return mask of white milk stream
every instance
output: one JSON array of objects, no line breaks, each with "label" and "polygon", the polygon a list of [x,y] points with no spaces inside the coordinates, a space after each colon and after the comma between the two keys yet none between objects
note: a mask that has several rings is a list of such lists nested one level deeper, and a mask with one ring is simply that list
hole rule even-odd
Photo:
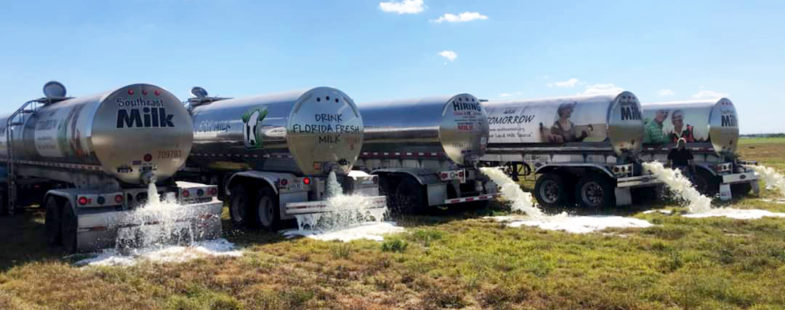
[{"label": "white milk stream", "polygon": [[162,202],[155,185],[151,183],[148,187],[148,201],[145,205],[127,213],[123,222],[140,225],[136,227],[118,229],[117,246],[113,249],[106,249],[94,257],[78,261],[76,265],[133,265],[139,260],[147,260],[155,262],[180,262],[199,257],[210,256],[239,256],[242,252],[233,250],[233,244],[224,239],[219,239],[194,242],[197,237],[191,229],[190,221],[195,215],[193,209],[181,206],[177,203],[173,193]]},{"label": "white milk stream", "polygon": [[745,167],[753,169],[761,178],[766,184],[767,188],[775,189],[781,196],[785,196],[785,176],[777,172],[775,169],[761,165],[749,165]]},{"label": "white milk stream", "polygon": [[627,228],[632,227],[643,228],[653,226],[649,222],[640,219],[617,216],[573,216],[563,213],[556,215],[547,215],[535,206],[531,194],[523,191],[518,184],[497,168],[481,168],[481,171],[500,187],[500,193],[503,199],[512,202],[511,207],[513,211],[523,212],[527,216],[502,216],[488,217],[497,221],[506,223],[509,227],[532,226],[547,230],[559,230],[574,233],[588,233],[603,230],[607,228]]},{"label": "white milk stream", "polygon": [[705,212],[711,210],[711,199],[699,193],[690,180],[685,177],[679,170],[667,168],[658,162],[647,162],[643,164],[644,168],[650,171],[656,178],[664,183],[668,186],[669,190],[680,198],[688,203],[688,209],[690,213],[694,213]]},{"label": "white milk stream", "polygon": [[326,202],[331,212],[296,215],[298,228],[285,230],[279,232],[289,238],[300,236],[321,240],[339,240],[345,242],[358,239],[365,239],[381,241],[385,234],[401,232],[405,230],[401,227],[397,226],[392,222],[384,222],[388,208],[371,208],[374,202],[369,196],[343,194],[343,189],[334,172],[330,172],[327,179],[327,188],[328,198]]}]

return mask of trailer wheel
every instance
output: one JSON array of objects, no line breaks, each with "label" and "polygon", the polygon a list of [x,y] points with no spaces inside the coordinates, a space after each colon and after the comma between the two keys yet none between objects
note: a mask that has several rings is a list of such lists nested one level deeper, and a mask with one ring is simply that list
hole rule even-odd
[{"label": "trailer wheel", "polygon": [[607,177],[595,174],[590,174],[580,179],[576,185],[575,190],[575,196],[581,208],[594,209],[601,209],[610,208],[615,205],[614,187],[608,179]]},{"label": "trailer wheel", "polygon": [[0,190],[0,216],[6,215],[10,215],[11,214],[11,210],[8,206],[8,201],[7,197],[6,192],[5,190]]},{"label": "trailer wheel", "polygon": [[233,227],[237,227],[250,226],[249,216],[250,217],[249,207],[253,197],[250,197],[244,185],[239,184],[232,187],[231,192],[229,210],[231,220]]},{"label": "trailer wheel", "polygon": [[535,197],[540,204],[548,208],[558,207],[567,205],[568,199],[566,184],[560,175],[552,173],[546,173],[537,178],[535,185]]},{"label": "trailer wheel", "polygon": [[61,209],[58,203],[56,198],[52,197],[48,197],[44,203],[45,211],[45,230],[46,240],[47,244],[52,245],[56,245],[60,243],[61,233]]},{"label": "trailer wheel", "polygon": [[718,193],[719,189],[719,181],[713,176],[709,173],[702,170],[698,170],[696,174],[693,174],[692,181],[696,188],[699,192],[710,197],[714,197]]},{"label": "trailer wheel", "polygon": [[257,220],[257,224],[264,229],[271,231],[276,231],[280,226],[280,215],[275,193],[270,188],[266,186],[260,190],[258,201],[257,200],[254,214]]},{"label": "trailer wheel", "polygon": [[414,178],[406,176],[408,177],[403,177],[390,200],[391,210],[396,215],[421,213],[427,206],[426,196],[424,187],[417,182]]},{"label": "trailer wheel", "polygon": [[62,243],[64,248],[67,253],[75,253],[77,249],[77,234],[78,220],[73,208],[70,202],[66,202],[63,207],[62,211],[61,224],[61,235]]}]

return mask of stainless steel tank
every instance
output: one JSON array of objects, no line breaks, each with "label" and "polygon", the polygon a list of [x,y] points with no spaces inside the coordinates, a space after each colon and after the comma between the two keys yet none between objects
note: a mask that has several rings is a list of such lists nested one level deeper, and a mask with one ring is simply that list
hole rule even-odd
[{"label": "stainless steel tank", "polygon": [[493,153],[496,147],[506,149],[550,146],[609,147],[616,153],[628,152],[634,154],[640,153],[644,132],[640,103],[636,96],[627,90],[617,94],[607,95],[564,97],[548,99],[484,103],[490,124],[489,153]]},{"label": "stainless steel tank", "polygon": [[[181,102],[173,94],[155,85],[143,84],[134,84],[104,93],[59,101],[43,106],[25,118],[23,125],[12,127],[14,160],[29,162],[33,164],[68,167],[60,164],[76,164],[98,166],[106,173],[125,183],[136,184],[146,182],[145,178],[153,176],[158,180],[168,178],[181,168],[189,154],[193,136],[191,119]],[[7,116],[0,120],[2,131],[0,135],[0,156],[7,157]]]},{"label": "stainless steel tank", "polygon": [[400,156],[424,154],[428,155],[443,156],[458,164],[465,165],[473,165],[484,154],[488,138],[488,123],[485,110],[475,96],[468,94],[459,94],[451,97],[446,97],[367,103],[362,103],[359,107],[365,123],[365,142],[363,146],[363,153],[400,153]]},{"label": "stainless steel tank", "polygon": [[[710,144],[716,153],[735,153],[739,137],[738,116],[732,101],[726,98],[710,100],[652,103],[643,104],[643,112],[647,128],[647,134],[652,135],[646,140],[647,144],[656,145],[675,143],[678,138],[685,138],[689,144]],[[657,130],[661,130],[665,139],[661,139]]]},{"label": "stainless steel tank", "polygon": [[332,168],[347,174],[357,159],[363,144],[363,119],[351,98],[340,90],[327,87],[317,87],[309,90],[246,98],[218,100],[192,107],[194,140],[193,153],[187,165],[208,169],[229,170],[239,170],[250,169],[285,172],[308,175],[326,175]]}]

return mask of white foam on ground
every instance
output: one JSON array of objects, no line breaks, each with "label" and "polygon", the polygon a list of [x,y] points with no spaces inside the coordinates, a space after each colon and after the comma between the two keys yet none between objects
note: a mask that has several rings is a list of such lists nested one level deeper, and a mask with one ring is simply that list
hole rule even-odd
[{"label": "white foam on ground", "polygon": [[673,211],[668,209],[655,209],[651,210],[648,210],[643,212],[643,214],[648,214],[659,213],[669,215],[673,213]]},{"label": "white foam on ground", "polygon": [[764,199],[760,199],[760,201],[764,202],[780,204],[785,204],[785,200],[783,199],[776,199],[762,198]]},{"label": "white foam on ground", "polygon": [[520,218],[516,219],[513,217],[489,217],[500,222],[507,222],[507,226],[512,227],[531,226],[546,230],[564,231],[571,233],[581,234],[599,231],[609,228],[642,228],[651,227],[652,224],[644,220],[633,218],[617,216],[604,216],[600,215],[594,216],[571,216],[563,213],[558,215],[542,217],[543,218]]},{"label": "white foam on ground", "polygon": [[759,219],[765,217],[785,217],[785,213],[766,211],[768,210],[752,209],[745,209],[723,208],[719,208],[699,213],[683,215],[684,217],[693,218],[720,217],[725,217],[729,218],[746,220],[753,219]]},{"label": "white foam on ground", "polygon": [[405,231],[403,227],[398,226],[393,222],[371,222],[341,229],[324,231],[316,230],[307,230],[293,229],[280,231],[281,234],[288,238],[292,238],[300,236],[323,241],[331,241],[335,240],[345,242],[361,239],[365,239],[377,241],[383,241],[385,235],[389,234],[398,233]]},{"label": "white foam on ground", "polygon": [[115,249],[106,249],[94,257],[89,258],[76,262],[77,266],[131,266],[142,261],[148,261],[156,263],[179,263],[198,258],[222,256],[237,257],[242,256],[242,251],[235,249],[234,244],[224,239],[211,240],[195,242],[188,246],[167,246],[156,248],[133,249],[129,254],[123,254]]},{"label": "white foam on ground", "polygon": [[485,167],[480,168],[481,172],[490,178],[495,183],[499,186],[501,197],[510,202],[512,211],[522,212],[534,218],[543,217],[544,215],[542,211],[535,206],[533,198],[531,194],[523,191],[517,183],[510,178],[499,168],[494,168]]},{"label": "white foam on ground", "polygon": [[780,195],[785,196],[785,176],[777,172],[775,169],[761,165],[749,165],[745,167],[751,168],[756,172],[765,183],[767,188],[774,189],[778,191]]},{"label": "white foam on ground", "polygon": [[586,233],[603,230],[607,228],[643,228],[653,226],[649,222],[640,219],[615,216],[571,216],[566,213],[555,215],[547,215],[534,205],[531,194],[523,191],[518,184],[497,168],[481,168],[481,171],[499,185],[502,198],[512,203],[511,210],[525,213],[526,216],[515,215],[509,216],[495,216],[490,218],[500,222],[505,222],[510,227],[532,226],[547,230],[556,230],[574,233]]},{"label": "white foam on ground", "polygon": [[692,183],[678,170],[664,167],[660,162],[647,162],[643,164],[644,168],[648,170],[659,180],[666,184],[670,191],[688,203],[688,209],[690,213],[699,213],[711,210],[711,199],[701,194],[694,188]]}]

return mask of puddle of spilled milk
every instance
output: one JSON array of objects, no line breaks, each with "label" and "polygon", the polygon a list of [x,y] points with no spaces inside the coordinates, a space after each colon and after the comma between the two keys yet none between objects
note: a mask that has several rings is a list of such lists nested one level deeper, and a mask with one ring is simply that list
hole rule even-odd
[{"label": "puddle of spilled milk", "polygon": [[752,209],[719,208],[699,213],[682,215],[685,217],[692,218],[721,217],[725,217],[735,219],[749,220],[750,219],[759,219],[765,217],[778,217],[782,218],[785,217],[785,213],[766,211],[768,210]]},{"label": "puddle of spilled milk", "polygon": [[97,255],[97,256],[81,260],[75,263],[78,266],[131,266],[143,261],[148,261],[156,263],[179,263],[198,258],[224,256],[233,257],[237,257],[242,256],[242,251],[235,249],[234,244],[224,239],[213,239],[215,240],[199,241],[187,246],[166,246],[154,248],[133,249],[129,254],[123,254],[115,249],[107,249]]},{"label": "puddle of spilled milk", "polygon": [[499,185],[501,197],[512,203],[511,207],[513,211],[524,212],[526,216],[518,215],[487,217],[500,222],[505,222],[510,227],[532,226],[547,230],[558,230],[573,233],[587,233],[612,228],[643,228],[653,226],[649,222],[640,219],[617,216],[573,216],[563,213],[556,215],[545,215],[534,203],[531,194],[523,191],[518,184],[497,168],[481,168],[481,171]]},{"label": "puddle of spilled milk", "polygon": [[531,226],[546,230],[553,230],[579,234],[589,233],[603,230],[609,228],[644,228],[654,226],[646,220],[617,216],[604,216],[600,215],[594,216],[572,216],[564,214],[534,218],[505,216],[489,218],[502,222],[506,222],[509,227]]},{"label": "puddle of spilled milk", "polygon": [[288,238],[292,238],[300,236],[323,241],[337,241],[348,242],[354,240],[365,239],[377,241],[383,241],[385,235],[390,234],[399,233],[406,230],[402,227],[398,226],[393,222],[371,222],[345,228],[325,231],[315,230],[307,230],[293,229],[280,231],[281,234]]}]

